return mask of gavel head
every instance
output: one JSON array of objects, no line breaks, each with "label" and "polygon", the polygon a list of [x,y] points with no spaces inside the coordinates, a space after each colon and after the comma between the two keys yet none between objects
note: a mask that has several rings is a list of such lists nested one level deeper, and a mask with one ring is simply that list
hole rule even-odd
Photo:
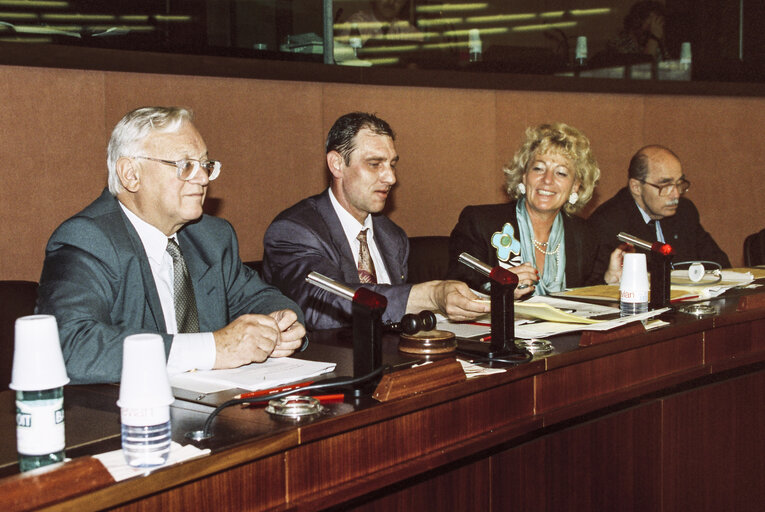
[{"label": "gavel head", "polygon": [[437,323],[436,318],[433,312],[427,310],[423,310],[418,314],[407,314],[402,317],[400,324],[401,331],[406,334],[414,334],[420,331],[429,331],[435,329]]}]

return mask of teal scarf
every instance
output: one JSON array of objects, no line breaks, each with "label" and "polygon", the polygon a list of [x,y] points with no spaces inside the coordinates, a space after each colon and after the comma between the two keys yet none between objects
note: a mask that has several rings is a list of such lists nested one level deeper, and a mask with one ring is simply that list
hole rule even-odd
[{"label": "teal scarf", "polygon": [[[565,253],[565,242],[562,215],[560,211],[554,220],[546,248],[549,253],[557,250],[557,254],[546,254],[542,278],[536,285],[534,295],[546,295],[552,292],[562,291],[566,288],[565,275],[566,260]],[[521,247],[521,255],[524,263],[529,262],[537,269],[536,252],[533,242],[533,229],[529,215],[525,206],[525,198],[521,198],[517,203],[516,208]]]}]

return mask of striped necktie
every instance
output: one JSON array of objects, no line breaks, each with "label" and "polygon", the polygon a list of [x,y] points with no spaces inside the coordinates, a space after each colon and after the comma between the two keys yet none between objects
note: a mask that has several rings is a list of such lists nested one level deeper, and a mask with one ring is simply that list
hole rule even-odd
[{"label": "striped necktie", "polygon": [[357,239],[360,244],[358,266],[358,273],[359,279],[362,284],[377,284],[376,273],[367,242],[367,230],[365,229],[358,234]]},{"label": "striped necktie", "polygon": [[174,303],[176,316],[177,330],[178,333],[190,333],[199,332],[199,324],[197,307],[195,299],[194,292],[189,273],[179,246],[174,239],[169,238],[166,250],[171,256],[173,261],[174,289]]}]

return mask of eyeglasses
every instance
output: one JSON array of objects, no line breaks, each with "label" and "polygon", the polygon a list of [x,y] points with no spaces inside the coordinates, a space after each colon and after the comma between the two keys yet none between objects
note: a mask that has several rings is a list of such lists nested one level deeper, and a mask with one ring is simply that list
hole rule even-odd
[{"label": "eyeglasses", "polygon": [[219,176],[221,169],[221,165],[220,161],[208,160],[184,159],[176,161],[167,160],[141,156],[135,156],[134,158],[144,159],[154,161],[176,167],[177,171],[177,178],[184,181],[192,180],[197,174],[200,168],[204,169],[210,181],[214,180]]},{"label": "eyeglasses", "polygon": [[644,180],[638,180],[645,184],[649,185],[658,189],[659,196],[666,196],[670,195],[672,189],[675,188],[680,196],[687,192],[691,184],[687,179],[681,179],[676,182],[662,185],[658,185],[648,182]]}]

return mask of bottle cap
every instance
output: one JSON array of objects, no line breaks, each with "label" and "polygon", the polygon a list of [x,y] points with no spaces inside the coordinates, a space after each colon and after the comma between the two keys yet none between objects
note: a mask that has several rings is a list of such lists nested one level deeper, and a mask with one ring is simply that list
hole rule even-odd
[{"label": "bottle cap", "polygon": [[126,337],[123,346],[123,359],[119,398],[117,405],[124,408],[150,408],[168,405],[174,401],[169,382],[166,365],[164,343],[162,337],[157,334],[139,334]]},{"label": "bottle cap", "polygon": [[9,387],[14,390],[25,391],[45,390],[61,387],[69,382],[61,349],[56,319],[51,315],[32,315],[18,318],[15,323],[15,338],[12,373],[12,379]]},{"label": "bottle cap", "polygon": [[626,253],[624,257],[620,286],[620,292],[621,300],[625,302],[646,302],[648,298],[649,285],[646,264],[646,257],[644,253]]}]

